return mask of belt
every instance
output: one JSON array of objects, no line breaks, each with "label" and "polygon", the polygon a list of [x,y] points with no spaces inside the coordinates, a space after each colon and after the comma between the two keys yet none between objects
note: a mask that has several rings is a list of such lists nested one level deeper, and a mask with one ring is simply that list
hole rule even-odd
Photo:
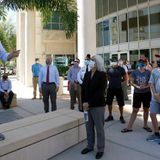
[{"label": "belt", "polygon": [[52,82],[48,83],[44,82],[42,83],[47,85],[50,84],[48,85],[55,84],[55,82]]},{"label": "belt", "polygon": [[38,78],[40,76],[34,76],[32,77]]}]

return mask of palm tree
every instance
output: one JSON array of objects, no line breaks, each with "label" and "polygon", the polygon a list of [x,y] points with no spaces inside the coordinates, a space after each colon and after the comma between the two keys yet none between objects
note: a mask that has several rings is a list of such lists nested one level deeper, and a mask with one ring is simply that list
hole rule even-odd
[{"label": "palm tree", "polygon": [[[67,38],[70,38],[76,30],[77,23],[76,25],[77,19],[77,9],[75,0],[0,0],[2,1],[0,4],[1,7],[4,8],[15,10],[36,10],[42,12],[43,22],[47,22],[51,16],[52,16],[55,11],[58,11],[62,21],[66,35]],[[1,17],[1,13],[0,15]]]}]

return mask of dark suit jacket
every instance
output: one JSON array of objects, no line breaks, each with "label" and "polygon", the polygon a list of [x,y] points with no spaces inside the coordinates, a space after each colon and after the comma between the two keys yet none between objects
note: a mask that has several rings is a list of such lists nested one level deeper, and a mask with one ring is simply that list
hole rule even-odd
[{"label": "dark suit jacket", "polygon": [[95,107],[101,107],[106,105],[105,97],[106,85],[107,87],[106,73],[104,72],[96,71],[91,79],[91,71],[87,73],[86,73],[84,78],[82,86],[83,86],[84,90],[84,102],[88,102],[90,108]]}]

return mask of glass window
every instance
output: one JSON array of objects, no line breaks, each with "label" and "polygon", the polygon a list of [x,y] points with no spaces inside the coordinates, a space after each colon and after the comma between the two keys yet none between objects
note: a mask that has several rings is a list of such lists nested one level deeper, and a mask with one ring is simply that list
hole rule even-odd
[{"label": "glass window", "polygon": [[141,59],[147,58],[150,62],[150,56],[149,52],[150,54],[149,49],[143,49],[145,50],[140,50],[140,58],[143,58]]},{"label": "glass window", "polygon": [[139,55],[138,50],[132,50],[134,51],[130,51],[129,55],[130,54],[129,56],[131,57],[129,59],[132,69],[136,69],[136,64],[139,57]]},{"label": "glass window", "polygon": [[117,17],[114,17],[109,20],[110,24],[109,23],[110,29],[110,42],[111,40],[110,44],[117,44],[118,42],[118,30],[117,21]]},{"label": "glass window", "polygon": [[96,19],[98,19],[102,17],[103,15],[103,9],[102,4],[102,0],[96,0]]},{"label": "glass window", "polygon": [[151,33],[151,38],[160,38],[160,5],[156,5],[158,6],[154,6],[150,8],[150,31],[151,29],[150,33],[151,31],[150,35]]},{"label": "glass window", "polygon": [[61,22],[60,17],[58,13],[59,12],[55,12],[51,18],[50,19],[48,23],[48,24],[45,25],[44,24],[43,29],[54,30],[64,30],[63,24]]},{"label": "glass window", "polygon": [[118,10],[121,10],[127,8],[127,5],[126,0],[118,0]]},{"label": "glass window", "polygon": [[148,2],[148,0],[138,0],[139,5],[141,3]]},{"label": "glass window", "polygon": [[138,39],[138,34],[137,19],[137,11],[133,11],[128,13],[129,23],[129,41],[137,41]]},{"label": "glass window", "polygon": [[109,12],[108,7],[108,1],[110,0],[103,0],[103,16],[108,15],[108,10]]},{"label": "glass window", "polygon": [[142,9],[138,11],[139,15],[139,39],[142,40],[149,39],[149,29],[148,14],[148,9],[146,8],[144,9]]},{"label": "glass window", "polygon": [[128,33],[127,18],[127,14],[122,14],[124,15],[120,15],[119,18],[119,39],[120,43],[128,42]]},{"label": "glass window", "polygon": [[110,37],[109,24],[109,20],[105,20],[104,22],[103,20],[103,29],[104,43],[105,47],[106,45],[110,45]]},{"label": "glass window", "polygon": [[127,53],[121,53],[120,55],[120,59],[125,60],[127,60]]},{"label": "glass window", "polygon": [[104,53],[104,63],[106,69],[110,64],[110,53]]},{"label": "glass window", "polygon": [[102,29],[103,25],[102,27],[103,23],[102,22],[100,23],[98,23],[96,27],[96,32],[97,38],[96,43],[97,47],[103,46],[103,27]]},{"label": "glass window", "polygon": [[112,13],[117,11],[117,0],[109,0],[109,13]]},{"label": "glass window", "polygon": [[133,6],[137,4],[137,2],[136,4],[137,0],[128,0],[128,7]]},{"label": "glass window", "polygon": [[112,54],[112,59],[114,60],[118,60],[118,54]]}]

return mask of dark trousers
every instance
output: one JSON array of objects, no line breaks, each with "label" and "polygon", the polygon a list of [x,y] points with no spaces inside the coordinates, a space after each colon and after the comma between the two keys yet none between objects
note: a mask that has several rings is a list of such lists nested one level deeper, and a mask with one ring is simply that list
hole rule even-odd
[{"label": "dark trousers", "polygon": [[3,106],[4,107],[9,108],[13,98],[14,94],[11,90],[9,93],[9,96],[7,97],[6,98],[4,92],[0,92],[0,99]]},{"label": "dark trousers", "polygon": [[42,86],[43,104],[44,102],[44,110],[46,113],[49,112],[49,98],[50,96],[51,104],[51,111],[55,111],[57,109],[56,100],[57,96],[56,89],[56,85],[55,83],[51,83],[49,84],[43,83]]},{"label": "dark trousers", "polygon": [[94,149],[95,139],[95,130],[96,128],[97,140],[97,148],[98,152],[104,152],[105,144],[105,140],[104,123],[104,119],[105,107],[95,107],[97,108],[93,108],[89,109],[88,114],[88,122],[86,122],[87,137],[87,141],[88,143],[87,148],[92,149]]},{"label": "dark trousers", "polygon": [[69,89],[71,100],[71,101],[70,107],[73,111],[74,107],[76,97],[78,100],[78,107],[79,111],[82,111],[82,107],[81,92],[81,88],[80,84],[72,83],[69,84]]}]

